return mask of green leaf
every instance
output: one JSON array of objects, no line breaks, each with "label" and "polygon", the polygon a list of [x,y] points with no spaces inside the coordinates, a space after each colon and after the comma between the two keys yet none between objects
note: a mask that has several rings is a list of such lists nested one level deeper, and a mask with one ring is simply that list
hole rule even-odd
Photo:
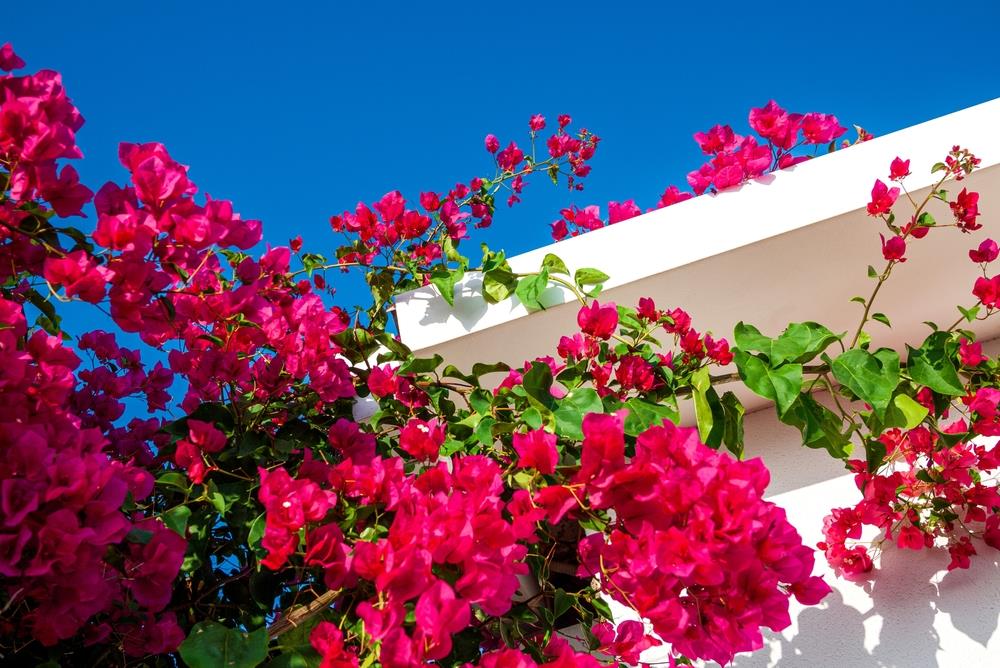
[{"label": "green leaf", "polygon": [[879,440],[875,439],[867,439],[865,442],[866,458],[867,467],[869,472],[874,473],[884,462],[886,454],[886,445]]},{"label": "green leaf", "polygon": [[179,505],[161,514],[161,518],[166,526],[177,533],[183,538],[186,534],[187,524],[192,512],[190,508],[184,505]]},{"label": "green leaf", "polygon": [[455,299],[455,285],[463,279],[464,275],[464,268],[460,267],[454,269],[441,271],[436,269],[431,275],[430,280],[438,289],[443,297],[450,306],[454,307]]},{"label": "green leaf", "polygon": [[152,531],[135,528],[128,532],[125,538],[128,542],[138,544],[148,544],[154,535]]},{"label": "green leaf", "polygon": [[600,413],[604,412],[603,404],[596,390],[589,388],[579,388],[570,392],[559,401],[554,413],[556,433],[561,436],[576,440],[582,439],[583,435],[581,426],[584,415],[588,413]]},{"label": "green leaf", "polygon": [[929,412],[927,408],[920,404],[910,397],[904,394],[899,394],[894,397],[893,402],[895,406],[902,414],[905,420],[903,427],[907,430],[913,429],[925,419]]},{"label": "green leaf", "polygon": [[265,627],[249,633],[227,627],[213,621],[203,621],[194,625],[188,637],[179,647],[180,656],[190,668],[254,668],[266,659],[268,652],[268,635]]},{"label": "green leaf", "polygon": [[886,326],[891,328],[891,324],[889,318],[885,314],[878,312],[871,314],[871,319],[881,323]]},{"label": "green leaf", "polygon": [[602,271],[592,268],[583,268],[576,271],[574,275],[574,283],[582,290],[585,286],[602,284],[611,278]]},{"label": "green leaf", "polygon": [[552,369],[543,362],[532,362],[530,369],[523,375],[523,386],[526,394],[544,409],[550,410],[555,405],[555,400],[550,391],[553,381]]},{"label": "green leaf", "polygon": [[442,376],[461,380],[471,385],[476,385],[476,378],[472,375],[461,372],[458,368],[450,364],[445,366],[441,373]]},{"label": "green leaf", "polygon": [[319,668],[322,662],[322,657],[311,648],[307,647],[285,652],[277,656],[266,664],[264,668]]},{"label": "green leaf", "polygon": [[570,271],[564,262],[557,256],[551,253],[544,256],[541,267],[548,270],[550,274],[562,274],[568,276],[570,275]]},{"label": "green leaf", "polygon": [[548,270],[543,269],[540,273],[524,277],[519,280],[515,292],[516,295],[523,305],[530,311],[544,310],[545,306],[540,302],[540,297],[548,286]]},{"label": "green leaf", "polygon": [[744,450],[744,428],[743,419],[745,411],[744,407],[735,394],[728,390],[721,398],[721,403],[724,413],[724,429],[722,440],[728,450],[738,458],[742,458]]},{"label": "green leaf", "polygon": [[739,322],[734,329],[734,338],[737,346],[740,350],[763,353],[768,359],[773,367],[777,367],[786,362],[804,363],[809,361],[822,352],[832,343],[843,336],[836,335],[824,326],[814,322],[791,323],[778,338],[772,339],[760,333],[756,327]]},{"label": "green leaf", "polygon": [[453,439],[447,439],[442,445],[440,449],[440,454],[444,456],[449,456],[454,454],[465,448],[465,443],[459,440]]},{"label": "green leaf", "polygon": [[477,377],[480,377],[487,374],[493,373],[510,371],[510,366],[503,362],[491,363],[493,364],[481,363],[475,363],[472,367],[472,374]]},{"label": "green leaf", "polygon": [[266,522],[265,521],[265,513],[261,513],[252,521],[248,532],[247,543],[253,552],[260,558],[266,555],[266,550],[261,546],[261,542],[264,535]]},{"label": "green leaf", "polygon": [[830,455],[838,459],[846,459],[850,454],[852,445],[840,417],[816,401],[811,394],[804,392],[799,397],[785,416],[781,418],[784,423],[798,428],[802,436],[803,445],[810,448],[827,450]]},{"label": "green leaf", "polygon": [[188,492],[191,486],[187,477],[182,473],[178,471],[167,471],[159,476],[156,481],[156,484],[163,487],[172,487],[183,492]]},{"label": "green leaf", "polygon": [[867,269],[867,274],[869,278],[878,278],[879,274],[873,266],[869,265]]},{"label": "green leaf", "polygon": [[543,423],[543,419],[539,410],[533,407],[526,409],[521,416],[522,421],[532,429],[538,429],[542,427]]},{"label": "green leaf", "polygon": [[696,422],[700,440],[708,446],[715,423],[713,411],[708,399],[708,393],[711,389],[708,367],[702,367],[692,374],[692,394],[695,406]]},{"label": "green leaf", "polygon": [[779,417],[786,413],[798,395],[802,384],[802,365],[796,363],[783,365],[775,369],[760,358],[739,350],[735,354],[734,358],[740,375],[746,385],[753,391],[759,395],[775,402],[778,408]]},{"label": "green leaf", "polygon": [[786,361],[801,363],[808,362],[825,350],[828,346],[842,337],[842,335],[836,335],[824,326],[814,322],[791,323],[782,334],[773,342],[770,358],[772,365],[777,366]]},{"label": "green leaf", "polygon": [[469,400],[472,407],[478,414],[484,415],[489,414],[492,407],[492,403],[494,398],[492,394],[485,390],[479,389],[475,389],[469,396]]},{"label": "green leaf", "polygon": [[764,335],[755,327],[747,324],[741,321],[734,327],[734,340],[737,347],[741,350],[748,352],[760,352],[770,357],[771,351],[772,339]]},{"label": "green leaf", "polygon": [[679,425],[680,417],[674,396],[661,401],[665,403],[653,403],[637,398],[631,398],[624,405],[629,411],[624,423],[625,433],[631,436],[636,436],[651,427],[661,425],[665,419]]},{"label": "green leaf", "polygon": [[895,390],[899,383],[899,357],[896,352],[886,348],[881,348],[874,355],[863,349],[852,349],[843,353],[834,360],[832,367],[833,374],[839,382],[853,392],[855,396],[871,405],[879,417],[883,417]]},{"label": "green leaf", "polygon": [[910,377],[915,383],[929,387],[933,391],[946,396],[961,396],[966,393],[953,362],[947,353],[947,345],[950,340],[950,334],[946,332],[935,332],[928,337],[918,350],[908,346],[907,371]]},{"label": "green leaf", "polygon": [[959,305],[957,307],[967,322],[974,322],[982,306],[977,305],[967,309]]},{"label": "green leaf", "polygon": [[429,373],[433,371],[443,362],[443,356],[436,354],[430,358],[412,358],[403,363],[398,369],[398,373],[404,374],[413,373]]},{"label": "green leaf", "polygon": [[518,280],[515,274],[504,268],[499,267],[485,272],[483,279],[483,295],[485,300],[489,303],[498,303],[507,299],[513,294],[518,286]]},{"label": "green leaf", "polygon": [[557,588],[554,594],[553,609],[554,619],[558,619],[573,606],[574,599],[561,588]]},{"label": "green leaf", "polygon": [[479,443],[485,446],[489,446],[493,444],[495,439],[493,435],[492,428],[496,424],[496,420],[491,416],[486,416],[477,424],[474,435]]}]

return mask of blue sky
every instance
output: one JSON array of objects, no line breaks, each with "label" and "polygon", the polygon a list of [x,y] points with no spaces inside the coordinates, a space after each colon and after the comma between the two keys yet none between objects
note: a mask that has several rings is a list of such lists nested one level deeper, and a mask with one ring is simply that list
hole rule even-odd
[{"label": "blue sky", "polygon": [[881,134],[999,96],[1000,76],[995,48],[1000,2],[735,3],[720,2],[408,3],[159,3],[13,3],[5,8],[0,42],[10,39],[30,67],[62,70],[68,90],[88,120],[78,139],[86,154],[80,173],[94,189],[107,179],[124,180],[116,155],[118,141],[163,141],[205,192],[232,200],[244,216],[263,219],[266,240],[276,244],[302,233],[307,248],[326,253],[336,244],[327,224],[330,215],[398,188],[414,200],[421,190],[440,190],[493,168],[481,140],[488,131],[506,139],[524,137],[531,113],[566,113],[604,138],[583,193],[571,194],[540,179],[527,188],[524,205],[499,212],[486,240],[514,254],[548,242],[548,225],[566,203],[597,204],[634,197],[645,209],[669,183],[684,184],[684,175],[701,160],[690,134],[719,122],[745,129],[747,110],[773,98],[790,110],[827,112]]}]

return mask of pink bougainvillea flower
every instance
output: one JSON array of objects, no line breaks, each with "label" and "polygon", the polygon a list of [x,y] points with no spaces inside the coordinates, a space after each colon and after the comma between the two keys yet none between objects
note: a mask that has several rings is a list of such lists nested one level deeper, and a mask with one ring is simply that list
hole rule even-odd
[{"label": "pink bougainvillea flower", "polygon": [[437,581],[421,595],[415,607],[416,626],[414,639],[423,650],[425,659],[442,659],[450,653],[452,648],[452,635],[462,630],[468,626],[470,615],[469,601],[456,598],[455,593],[450,586],[441,580]]},{"label": "pink bougainvillea flower", "polygon": [[592,627],[591,631],[600,644],[599,651],[604,654],[614,657],[623,662],[630,665],[639,665],[641,653],[647,649],[662,644],[654,637],[646,632],[645,627],[641,621],[628,620],[618,624],[617,629],[613,624],[606,622],[596,624]]},{"label": "pink bougainvillea flower", "polygon": [[601,304],[595,300],[590,305],[582,307],[578,313],[577,320],[582,332],[600,339],[608,339],[616,331],[619,319],[617,307],[614,303]]},{"label": "pink bougainvillea flower", "polygon": [[642,212],[636,204],[634,200],[630,199],[621,203],[614,201],[608,202],[609,220],[609,224],[613,224],[640,215]]},{"label": "pink bougainvillea flower", "polygon": [[557,241],[562,240],[569,236],[569,232],[566,221],[561,218],[560,219],[550,224],[552,238]]},{"label": "pink bougainvillea flower", "polygon": [[880,235],[882,242],[882,251],[884,259],[892,261],[905,262],[906,245],[904,239],[900,236],[893,236],[887,240],[884,235]]},{"label": "pink bougainvillea flower", "polygon": [[964,187],[961,192],[957,195],[955,200],[949,203],[952,212],[959,227],[964,231],[969,232],[979,229],[983,226],[977,223],[979,212],[978,206],[979,196],[979,192],[970,192]]},{"label": "pink bougainvillea flower", "polygon": [[50,283],[63,286],[68,297],[78,296],[81,300],[91,303],[97,303],[104,298],[109,279],[114,275],[107,267],[98,264],[92,256],[81,249],[70,253],[60,258],[49,257],[44,262],[43,274]]},{"label": "pink bougainvillea flower", "polygon": [[524,152],[518,147],[516,143],[512,141],[508,146],[497,154],[497,161],[501,169],[508,172],[512,172],[517,171],[518,167],[524,159]]},{"label": "pink bougainvillea flower", "polygon": [[716,125],[706,132],[699,132],[694,134],[694,139],[704,154],[708,155],[712,155],[732,149],[738,143],[741,138],[735,134],[730,126],[726,125]]},{"label": "pink bougainvillea flower", "polygon": [[963,536],[950,544],[948,548],[951,560],[947,567],[948,572],[955,569],[968,569],[971,563],[970,556],[977,554],[976,550],[968,536]]},{"label": "pink bougainvillea flower", "polygon": [[695,193],[699,195],[703,193],[712,185],[715,174],[715,169],[711,163],[706,163],[698,169],[688,173],[687,177],[687,183],[691,186]]},{"label": "pink bougainvillea flower", "polygon": [[536,132],[540,131],[545,128],[546,124],[546,120],[544,116],[540,114],[533,114],[529,120],[529,127],[532,132]]},{"label": "pink bougainvillea flower", "polygon": [[978,298],[985,307],[992,308],[997,307],[1000,296],[1000,275],[991,278],[979,277],[975,282],[972,294]]},{"label": "pink bougainvillea flower", "polygon": [[969,367],[976,367],[988,359],[982,354],[982,342],[971,342],[963,337],[960,341],[959,352],[960,359],[963,365]]},{"label": "pink bougainvillea flower", "polygon": [[891,163],[890,168],[890,180],[895,181],[900,181],[910,174],[910,159],[904,160],[896,156]]},{"label": "pink bougainvillea flower", "polygon": [[400,447],[405,451],[418,459],[434,460],[438,458],[440,447],[444,443],[446,435],[445,427],[436,419],[427,421],[414,418],[409,421],[405,427],[400,431],[399,440]]},{"label": "pink bougainvillea flower", "polygon": [[25,67],[26,62],[15,53],[11,43],[7,42],[2,46],[0,46],[0,70],[7,71],[11,71]]},{"label": "pink bougainvillea flower", "polygon": [[991,239],[987,239],[982,241],[977,249],[973,249],[969,251],[969,257],[973,262],[985,264],[996,260],[1000,253],[1000,249],[995,241]]},{"label": "pink bougainvillea flower", "polygon": [[800,114],[790,114],[779,106],[775,101],[771,100],[764,107],[751,109],[749,113],[749,124],[754,131],[778,147],[786,151],[792,148],[795,143],[802,117]]},{"label": "pink bougainvillea flower", "polygon": [[901,190],[897,187],[890,188],[880,180],[877,179],[871,193],[871,200],[867,206],[867,211],[870,216],[877,216],[887,214],[890,212]]},{"label": "pink bougainvillea flower", "polygon": [[556,448],[556,436],[541,429],[529,431],[525,433],[513,433],[513,446],[519,457],[517,464],[519,468],[533,468],[544,474],[554,474],[558,460],[558,452]]},{"label": "pink bougainvillea flower", "polygon": [[484,141],[485,145],[487,151],[495,154],[499,149],[500,144],[498,139],[495,135],[491,134],[487,134]]},{"label": "pink bougainvillea flower", "polygon": [[685,200],[691,199],[694,195],[688,192],[680,191],[678,186],[670,185],[663,193],[657,203],[655,208],[663,208]]},{"label": "pink bougainvillea flower", "polygon": [[800,126],[805,144],[827,144],[841,136],[846,132],[846,128],[840,125],[835,115],[812,112],[806,114],[802,117]]}]

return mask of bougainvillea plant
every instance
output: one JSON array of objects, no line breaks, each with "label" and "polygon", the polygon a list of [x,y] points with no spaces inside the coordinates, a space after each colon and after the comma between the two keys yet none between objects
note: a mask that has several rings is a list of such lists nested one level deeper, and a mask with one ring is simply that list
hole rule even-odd
[{"label": "bougainvillea plant", "polygon": [[[486,136],[494,172],[408,202],[399,191],[331,218],[331,229],[347,239],[329,258],[303,249],[301,239],[261,250],[262,224],[239,217],[230,202],[201,197],[185,168],[159,144],[121,144],[120,157],[130,182],[90,191],[67,161],[81,158],[74,135],[84,123],[54,71],[0,75],[0,657],[5,665],[250,667],[591,666],[636,663],[645,649],[663,645],[673,664],[729,660],[763,646],[762,630],[788,627],[790,598],[815,605],[830,589],[813,571],[814,555],[778,507],[763,498],[769,475],[760,459],[743,460],[742,405],[721,386],[737,377],[774,403],[780,419],[801,428],[803,443],[843,459],[856,472],[863,499],[856,508],[832,510],[821,550],[844,573],[871,568],[870,548],[855,544],[865,523],[906,548],[946,546],[960,568],[979,542],[1000,547],[999,502],[988,476],[1000,463],[978,436],[999,435],[997,365],[959,325],[994,313],[1000,300],[1000,280],[985,273],[998,248],[986,240],[969,254],[985,270],[961,319],[909,351],[905,365],[894,350],[869,351],[868,322],[887,320],[872,309],[876,295],[911,243],[938,227],[978,228],[978,195],[965,190],[952,198],[941,186],[973,170],[976,158],[958,147],[937,167],[941,180],[900,226],[894,212],[910,164],[900,159],[890,167],[891,188],[877,181],[869,211],[890,233],[882,242],[886,260],[852,339],[814,323],[794,323],[775,339],[741,323],[733,343],[697,330],[681,308],[661,308],[649,297],[630,307],[600,300],[604,273],[547,256],[537,272],[516,274],[500,252],[483,247],[481,261],[463,255],[471,229],[492,224],[498,197],[513,207],[533,174],[579,190],[600,139],[560,115],[552,132],[541,115],[531,117],[526,147]],[[417,358],[391,331],[392,298],[397,292],[432,283],[450,303],[457,282],[473,269],[483,274],[483,298],[491,303],[515,297],[532,309],[548,283],[560,283],[580,299],[578,329],[553,342],[552,354],[514,368],[488,360],[460,370],[439,357]],[[695,138],[712,160],[688,177],[696,193],[723,189],[800,161],[799,145],[834,145],[844,130],[832,115],[790,114],[772,102],[749,115],[760,142],[719,126]],[[348,312],[337,305],[333,287],[343,271],[361,271],[371,290],[371,305]],[[586,208],[562,214],[576,232],[596,226]],[[25,65],[8,44],[0,48],[0,70],[16,71]],[[679,427],[679,402],[693,402],[698,427]],[[642,621],[614,619],[608,600],[624,604]],[[639,211],[628,202],[609,207],[613,223]],[[940,200],[954,223],[935,223],[928,205]],[[67,224],[87,208],[94,214],[86,231]],[[684,198],[674,187],[659,205]]]}]

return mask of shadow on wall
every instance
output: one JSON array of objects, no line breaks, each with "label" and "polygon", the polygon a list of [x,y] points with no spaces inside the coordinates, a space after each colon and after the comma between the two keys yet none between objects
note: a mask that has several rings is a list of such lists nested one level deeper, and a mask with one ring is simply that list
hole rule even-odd
[{"label": "shadow on wall", "polygon": [[[940,553],[903,551],[889,546],[882,556],[880,570],[869,580],[853,584],[838,582],[839,589],[830,594],[821,606],[806,608],[797,617],[797,628],[791,637],[776,633],[766,633],[765,648],[756,654],[737,657],[734,668],[969,668],[1000,665],[1000,657],[986,648],[996,632],[1000,605],[1000,563],[991,553],[983,552],[974,559],[972,569],[939,575],[948,563],[948,556]],[[864,612],[851,603],[871,606]],[[950,616],[950,624],[941,619],[942,614]]]}]

